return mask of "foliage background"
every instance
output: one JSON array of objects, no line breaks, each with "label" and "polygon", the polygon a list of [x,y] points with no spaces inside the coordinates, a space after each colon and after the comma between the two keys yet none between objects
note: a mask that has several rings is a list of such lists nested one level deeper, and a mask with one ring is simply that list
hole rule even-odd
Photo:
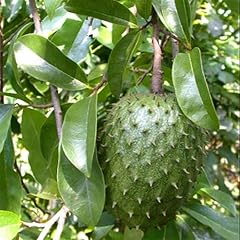
[{"label": "foliage background", "polygon": [[[51,104],[51,94],[49,84],[38,80],[22,71],[16,71],[13,58],[13,45],[20,35],[34,32],[30,10],[28,2],[23,0],[10,1],[6,0],[2,2],[2,23],[4,36],[3,45],[4,87],[4,104],[14,104],[14,108],[8,107],[12,114],[11,125],[15,154],[12,149],[10,137],[6,141],[6,146],[1,154],[15,169],[0,175],[1,180],[0,187],[0,209],[9,210],[21,215],[21,221],[26,222],[44,222],[56,213],[61,205],[61,201],[53,200],[57,192],[51,191],[55,183],[42,187],[35,179],[29,164],[32,152],[38,155],[39,163],[44,158],[51,158],[54,166],[56,158],[56,147],[51,138],[56,139],[54,116],[49,108],[44,108]],[[209,151],[204,164],[204,174],[199,179],[196,187],[195,198],[204,205],[229,216],[233,212],[239,211],[239,152],[240,148],[239,133],[239,120],[240,116],[239,101],[240,88],[239,81],[239,26],[238,7],[239,1],[223,0],[219,1],[211,0],[190,1],[196,8],[192,11],[195,19],[193,23],[193,47],[198,46],[202,50],[203,67],[220,121],[220,129],[211,133],[211,140],[207,147]],[[56,5],[47,1],[38,1],[37,5],[42,23],[44,36],[52,40],[61,49],[61,43],[71,44],[67,41],[67,35],[82,30],[78,46],[82,52],[71,56],[82,68],[87,75],[90,85],[94,87],[101,82],[107,66],[109,55],[126,28],[119,25],[103,22],[101,26],[98,20],[86,20],[78,29],[71,20],[64,29],[64,24],[70,15],[61,6],[63,1],[54,1]],[[61,239],[87,239],[91,236],[95,240],[106,231],[106,239],[141,239],[141,231],[125,229],[124,235],[113,230],[113,218],[105,212],[97,228],[82,225],[73,214],[67,213]],[[152,52],[151,41],[152,28],[147,28],[143,41],[128,68],[123,90],[147,92],[150,85]],[[206,224],[201,224],[186,213],[180,217],[185,223],[170,224],[164,229],[165,239],[222,239],[219,233],[225,229],[215,232]],[[69,104],[77,101],[89,95],[89,91],[76,92],[61,90],[59,95],[64,112],[69,108]],[[165,84],[165,89],[172,90],[171,67],[172,62],[171,47],[168,43],[165,49],[163,65]],[[99,93],[99,120],[105,113],[105,109],[109,107],[109,103],[116,101],[107,86]],[[19,235],[19,239],[37,239],[43,228],[33,228],[23,224]],[[143,239],[159,239],[163,230],[154,230],[146,232]],[[49,230],[48,240],[53,238],[57,228],[57,223]],[[210,187],[228,195],[220,196],[206,190]],[[121,1],[127,8],[133,6],[133,1]],[[6,127],[6,122],[1,120],[1,130]],[[232,198],[236,206],[229,206]],[[35,166],[37,172],[41,168],[45,166]],[[176,229],[178,237],[173,236]],[[39,177],[44,179],[45,172]],[[68,49],[62,49],[66,55]],[[37,126],[37,132],[31,131]],[[144,24],[142,17],[139,22]],[[39,155],[43,148],[45,151]],[[137,85],[140,80],[142,85]],[[30,110],[31,105],[35,110]]]}]

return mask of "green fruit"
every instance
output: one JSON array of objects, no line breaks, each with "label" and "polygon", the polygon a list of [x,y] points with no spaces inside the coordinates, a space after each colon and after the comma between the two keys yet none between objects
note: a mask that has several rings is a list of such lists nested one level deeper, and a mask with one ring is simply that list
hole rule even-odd
[{"label": "green fruit", "polygon": [[171,219],[175,217],[176,212],[179,208],[186,200],[199,172],[203,155],[203,132],[182,114],[173,95],[166,96],[146,95],[138,95],[128,95],[122,98],[113,108],[106,119],[103,136],[101,138],[101,146],[99,150],[100,162],[104,172],[107,187],[106,194],[106,208],[114,214],[116,218],[130,227],[139,227],[143,229],[154,226],[160,226],[165,224]]}]

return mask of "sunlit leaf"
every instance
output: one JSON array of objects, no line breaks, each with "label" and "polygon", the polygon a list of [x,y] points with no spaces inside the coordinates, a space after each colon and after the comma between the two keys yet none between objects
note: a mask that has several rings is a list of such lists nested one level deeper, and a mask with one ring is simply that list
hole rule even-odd
[{"label": "sunlit leaf", "polygon": [[63,124],[62,133],[62,147],[65,154],[74,166],[82,172],[89,177],[91,174],[93,154],[94,154],[96,138],[97,122],[97,95],[85,98],[74,104],[69,108],[65,116]]},{"label": "sunlit leaf", "polygon": [[160,18],[162,22],[168,30],[176,35],[190,47],[191,39],[191,18],[189,1],[187,0],[153,0],[153,5],[155,10]]},{"label": "sunlit leaf", "polygon": [[227,210],[234,216],[236,216],[237,212],[236,206],[234,201],[232,197],[230,195],[219,190],[215,190],[214,188],[208,188],[204,187],[206,188],[202,188],[198,191],[201,193],[207,194],[210,197],[216,201],[223,207]]},{"label": "sunlit leaf", "polygon": [[53,0],[55,1],[49,0],[44,0],[45,8],[48,15],[50,19],[52,19],[57,8],[60,4],[63,1],[61,0]]},{"label": "sunlit leaf", "polygon": [[60,155],[58,171],[58,185],[61,197],[66,205],[75,215],[79,217],[80,221],[88,225],[92,226],[96,225],[99,220],[101,216],[104,205],[105,199],[105,188],[103,175],[100,167],[98,163],[96,153],[93,159],[92,173],[90,178],[86,177],[83,173],[73,166],[69,160],[66,157],[63,151],[60,149]]},{"label": "sunlit leaf", "polygon": [[195,203],[182,208],[184,211],[201,223],[208,226],[214,230],[214,231],[228,240],[239,239],[239,228],[238,219],[236,216],[235,218],[226,216],[219,213],[211,208],[210,207]]},{"label": "sunlit leaf", "polygon": [[202,66],[201,53],[199,48],[194,48],[191,52],[187,53],[179,53],[174,60],[172,72],[173,82],[178,103],[181,109],[186,116],[195,123],[200,126],[211,130],[215,130],[219,128],[219,123],[213,103],[211,97],[206,80],[204,74]]},{"label": "sunlit leaf", "polygon": [[39,80],[48,82],[58,87],[68,90],[80,90],[88,87],[82,82],[86,82],[86,77],[84,73],[80,67],[74,62],[65,56],[52,42],[41,36],[34,34],[29,34],[19,38],[15,44],[14,49],[16,60],[19,66],[26,72],[30,75]]},{"label": "sunlit leaf", "polygon": [[21,225],[20,216],[19,216],[12,212],[0,210],[0,240],[11,240],[16,236],[19,231]]},{"label": "sunlit leaf", "polygon": [[67,19],[61,28],[55,34],[51,40],[61,49],[63,53],[69,57],[69,58],[78,63],[83,60],[86,56],[89,50],[89,47],[93,40],[92,39],[91,35],[93,30],[94,30],[99,27],[101,23],[100,21],[96,19],[92,20],[90,19],[86,19],[83,21],[72,19]]},{"label": "sunlit leaf", "polygon": [[65,9],[68,11],[82,15],[89,16],[114,23],[128,26],[132,26],[135,27],[136,25],[136,19],[134,15],[124,6],[118,2],[117,1],[109,0],[103,0],[99,1],[91,0],[81,0],[77,1],[73,0],[71,0],[66,4]]}]

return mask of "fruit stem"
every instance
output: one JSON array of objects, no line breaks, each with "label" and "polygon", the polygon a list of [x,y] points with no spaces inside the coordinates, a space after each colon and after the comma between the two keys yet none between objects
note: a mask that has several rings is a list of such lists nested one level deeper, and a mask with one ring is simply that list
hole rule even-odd
[{"label": "fruit stem", "polygon": [[152,43],[154,51],[153,64],[152,82],[152,92],[155,94],[162,94],[163,92],[162,86],[163,82],[163,74],[161,70],[162,52],[161,46],[160,46],[159,42],[160,26],[156,12],[153,10],[152,16],[153,34],[152,39]]}]

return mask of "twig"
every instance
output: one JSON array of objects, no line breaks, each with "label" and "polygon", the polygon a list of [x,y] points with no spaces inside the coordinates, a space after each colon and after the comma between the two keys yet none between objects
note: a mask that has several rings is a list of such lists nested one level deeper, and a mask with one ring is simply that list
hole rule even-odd
[{"label": "twig", "polygon": [[[3,74],[3,67],[4,69],[3,63],[4,65],[3,60],[3,31],[2,27],[3,19],[1,15],[0,16],[0,92],[3,92],[4,83]],[[4,96],[2,95],[0,95],[0,103],[4,104]],[[1,0],[0,2],[0,8],[1,6]]]},{"label": "twig", "polygon": [[160,46],[162,50],[162,54],[163,52],[163,50],[166,46],[169,40],[170,36],[165,34],[164,35],[162,38],[161,45]]},{"label": "twig", "polygon": [[162,56],[162,51],[161,47],[159,43],[160,25],[158,20],[157,15],[155,11],[153,11],[152,21],[153,27],[153,31],[152,42],[154,50],[153,66],[152,83],[152,91],[154,94],[158,94],[163,93],[162,86],[163,83],[162,78],[161,64]]},{"label": "twig", "polygon": [[47,235],[54,224],[61,219],[65,219],[66,217],[67,212],[69,211],[67,207],[65,206],[63,206],[51,219],[46,222],[42,223],[36,222],[23,222],[23,224],[25,227],[34,228],[44,228],[37,239],[38,240],[44,240],[44,239]]},{"label": "twig", "polygon": [[104,73],[102,79],[100,83],[96,85],[91,94],[92,95],[96,94],[100,88],[102,88],[107,82],[107,78],[106,73]]},{"label": "twig", "polygon": [[[28,188],[25,183],[24,184],[23,178],[21,174],[21,172],[18,166],[16,161],[14,162],[14,166],[15,168],[17,173],[18,173],[21,183],[21,184],[23,188],[27,194],[30,194],[30,192]],[[36,207],[44,213],[46,213],[46,212],[43,208],[39,206],[35,200],[35,199],[30,197],[31,200],[35,206]]]},{"label": "twig", "polygon": [[[46,223],[42,231],[37,239],[38,240],[44,240],[47,235],[52,227],[59,219],[60,217],[61,219],[63,215],[65,220],[66,214],[68,210],[64,205],[50,220]],[[60,231],[58,234],[60,234],[60,237],[61,235]]]},{"label": "twig", "polygon": [[51,94],[52,102],[54,107],[54,111],[56,124],[58,139],[60,139],[62,130],[62,113],[59,97],[57,90],[58,89],[54,86],[49,87],[51,88]]},{"label": "twig", "polygon": [[179,52],[179,41],[173,38],[171,38],[172,44],[172,58],[174,59]]},{"label": "twig", "polygon": [[64,209],[66,210],[64,211],[63,212],[60,216],[58,220],[58,224],[56,230],[53,240],[60,240],[61,236],[61,234],[63,231],[65,223],[66,217],[67,217],[68,209]]},{"label": "twig", "polygon": [[182,42],[177,36],[170,32],[169,32],[166,30],[162,28],[160,28],[160,32],[161,32],[166,35],[170,35],[169,36],[177,41],[182,44],[185,49],[190,51],[191,49]]},{"label": "twig", "polygon": [[141,83],[144,79],[152,70],[152,64],[150,68],[145,70],[143,73],[138,79],[136,84],[138,85],[142,84]]},{"label": "twig", "polygon": [[29,0],[30,9],[32,14],[33,19],[36,32],[40,34],[42,31],[42,29],[39,15],[38,14],[35,0]]},{"label": "twig", "polygon": [[[60,140],[62,128],[62,114],[59,97],[58,95],[57,88],[54,86],[50,86],[51,92],[52,103],[54,108],[55,117],[57,132],[58,137]],[[41,25],[40,18],[37,11],[36,4],[35,0],[29,0],[31,11],[33,18],[34,23],[36,32],[39,33],[43,32],[42,31],[42,29]]]}]

